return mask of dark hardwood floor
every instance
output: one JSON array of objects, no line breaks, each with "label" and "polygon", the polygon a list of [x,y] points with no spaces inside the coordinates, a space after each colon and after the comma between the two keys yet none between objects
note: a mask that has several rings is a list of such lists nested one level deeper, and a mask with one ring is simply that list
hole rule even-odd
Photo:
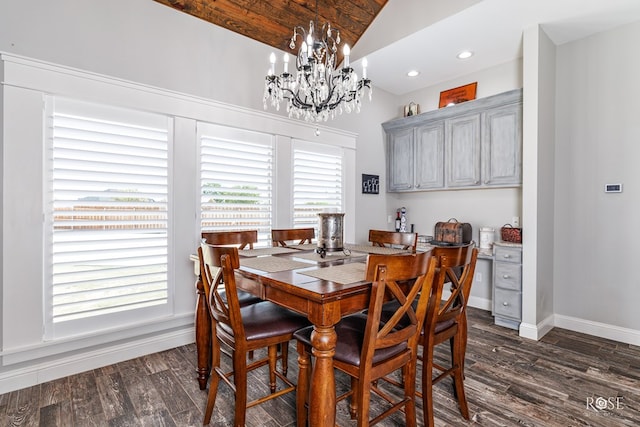
[{"label": "dark hardwood floor", "polygon": [[[514,331],[493,325],[490,313],[471,308],[465,385],[472,421],[466,421],[461,418],[452,394],[451,381],[445,380],[436,386],[435,396],[436,426],[462,426],[476,424],[486,426],[640,426],[640,348],[556,328],[539,342],[523,339]],[[199,390],[195,375],[195,345],[191,344],[5,394],[0,396],[0,426],[197,426],[202,424],[207,392]],[[247,426],[274,427],[295,425],[294,395],[290,394],[247,410]],[[230,389],[221,383],[211,425],[219,426],[231,425],[234,401]],[[267,390],[266,373],[259,371],[250,377],[250,393]],[[345,401],[338,404],[338,423],[344,426],[356,425],[349,419]],[[293,342],[290,347],[289,376],[295,379],[297,371],[296,351]],[[382,421],[381,426],[401,426],[405,423],[398,417]],[[343,389],[349,385],[338,375],[338,388]],[[442,359],[447,353],[441,349],[435,356]],[[419,402],[419,425],[422,425],[422,410]]]}]

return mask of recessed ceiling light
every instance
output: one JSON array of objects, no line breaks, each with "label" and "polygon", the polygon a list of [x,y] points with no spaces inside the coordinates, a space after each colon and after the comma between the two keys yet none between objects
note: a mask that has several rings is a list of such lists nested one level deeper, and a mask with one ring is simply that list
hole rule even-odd
[{"label": "recessed ceiling light", "polygon": [[458,59],[466,59],[471,57],[472,55],[473,57],[473,52],[466,50],[465,51],[461,51],[457,56]]},{"label": "recessed ceiling light", "polygon": [[415,70],[412,70],[407,73],[407,76],[411,77],[415,77],[419,75],[420,74],[419,71]]}]

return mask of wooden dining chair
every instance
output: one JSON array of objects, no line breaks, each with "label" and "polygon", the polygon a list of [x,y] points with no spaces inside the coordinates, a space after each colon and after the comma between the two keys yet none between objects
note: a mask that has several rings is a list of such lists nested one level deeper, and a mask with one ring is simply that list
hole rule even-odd
[{"label": "wooden dining chair", "polygon": [[311,244],[315,236],[315,232],[314,228],[298,228],[296,229],[272,229],[271,233],[272,239],[272,247],[281,246],[285,247],[288,246],[288,242],[297,242],[293,244],[301,245],[306,243]]},{"label": "wooden dining chair", "polygon": [[253,249],[253,244],[258,242],[258,234],[257,230],[241,230],[239,231],[201,231],[201,237],[204,242],[213,245],[236,245],[240,250],[247,249]]},{"label": "wooden dining chair", "polygon": [[[474,242],[459,246],[435,247],[429,252],[437,261],[438,272],[435,280],[442,282],[443,287],[449,286],[451,293],[445,301],[440,301],[438,309],[433,316],[425,319],[424,326],[420,336],[419,345],[423,347],[422,355],[417,356],[422,363],[422,391],[415,393],[423,400],[424,426],[433,426],[434,421],[432,392],[434,384],[450,375],[454,381],[454,391],[461,413],[465,419],[469,419],[468,407],[464,390],[464,361],[466,352],[467,332],[466,306],[469,298],[478,252]],[[433,361],[434,347],[448,341],[451,353],[451,366],[445,367]],[[390,301],[382,308],[381,321],[385,322],[394,315],[399,305],[396,301]],[[433,377],[434,369],[438,375]]]},{"label": "wooden dining chair", "polygon": [[[284,354],[278,358],[278,345],[288,345],[296,330],[311,325],[306,317],[267,301],[256,303],[249,306],[241,307],[237,298],[236,270],[239,266],[238,248],[215,246],[202,243],[199,249],[199,254],[204,261],[202,275],[210,290],[209,297],[209,304],[212,321],[212,374],[203,425],[209,424],[215,403],[220,379],[233,390],[235,397],[234,426],[240,427],[245,425],[246,409],[293,391],[297,387],[286,377],[285,368],[286,362]],[[247,401],[247,374],[252,370],[268,365],[270,393],[251,401]],[[247,363],[249,352],[267,347],[267,357]],[[232,370],[227,372],[221,368],[221,353],[227,354],[232,360]],[[283,374],[275,368],[279,358],[283,363]],[[284,383],[285,387],[277,391],[277,378]],[[221,292],[224,287],[224,298]]]},{"label": "wooden dining chair", "polygon": [[[202,231],[201,234],[202,241],[210,245],[223,246],[236,246],[240,250],[247,248],[249,249],[253,249],[253,244],[258,242],[258,235],[257,230],[244,230],[242,231]],[[261,298],[248,292],[238,290],[238,298],[241,306],[247,305],[262,301]],[[205,294],[208,295],[209,290],[205,288]]]},{"label": "wooden dining chair", "polygon": [[369,230],[369,241],[375,246],[385,247],[398,246],[405,250],[410,250],[414,253],[416,251],[418,234],[414,233],[394,232],[382,230],[373,230]]},{"label": "wooden dining chair", "polygon": [[[335,326],[337,340],[334,358],[334,367],[352,377],[352,389],[337,398],[337,402],[351,396],[351,410],[359,427],[374,424],[397,411],[404,412],[406,425],[412,427],[416,425],[415,395],[415,369],[417,358],[417,343],[430,305],[432,314],[436,305],[434,301],[439,300],[443,288],[433,288],[436,260],[426,253],[391,255],[368,255],[366,278],[372,282],[368,315],[356,314],[345,317]],[[296,332],[299,366],[297,405],[298,426],[306,426],[309,386],[312,326]],[[378,386],[378,381],[387,380],[394,385],[399,383],[388,378],[389,374],[399,370],[403,373],[403,392],[401,397],[395,398]],[[388,408],[369,421],[371,394],[376,394],[389,404]],[[398,301],[399,309],[384,325],[379,319],[384,302],[389,299]],[[308,411],[314,411],[314,404],[308,404]]]},{"label": "wooden dining chair", "polygon": [[[478,250],[472,243],[459,247],[437,247],[432,250],[432,254],[438,261],[439,271],[451,292],[448,298],[442,303],[431,322],[426,321],[421,335],[419,344],[423,346],[422,359],[422,391],[421,396],[423,401],[424,425],[430,427],[434,426],[433,397],[433,385],[447,377],[453,377],[454,395],[457,399],[460,412],[465,419],[469,420],[469,413],[464,386],[464,370],[467,340],[467,322],[466,309],[471,290],[478,254]],[[450,343],[451,361],[449,366],[445,366],[435,363],[433,355],[435,347],[446,342]]]}]

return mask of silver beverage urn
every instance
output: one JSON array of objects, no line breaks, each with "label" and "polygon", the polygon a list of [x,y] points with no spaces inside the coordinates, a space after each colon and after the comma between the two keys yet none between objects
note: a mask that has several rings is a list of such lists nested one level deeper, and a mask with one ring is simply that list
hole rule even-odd
[{"label": "silver beverage urn", "polygon": [[317,240],[317,247],[316,252],[323,258],[325,257],[327,252],[333,252],[344,251],[343,236],[343,225],[344,213],[318,213],[319,219],[319,236]]}]

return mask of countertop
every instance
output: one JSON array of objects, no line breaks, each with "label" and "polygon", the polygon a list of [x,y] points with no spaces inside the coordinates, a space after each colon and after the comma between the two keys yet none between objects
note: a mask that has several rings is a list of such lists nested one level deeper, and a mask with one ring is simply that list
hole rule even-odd
[{"label": "countertop", "polygon": [[[494,260],[493,259],[493,252],[491,248],[487,249],[481,248],[479,248],[478,259]],[[428,244],[418,244],[417,246],[417,250],[422,251],[427,251],[431,250],[435,246]]]}]

